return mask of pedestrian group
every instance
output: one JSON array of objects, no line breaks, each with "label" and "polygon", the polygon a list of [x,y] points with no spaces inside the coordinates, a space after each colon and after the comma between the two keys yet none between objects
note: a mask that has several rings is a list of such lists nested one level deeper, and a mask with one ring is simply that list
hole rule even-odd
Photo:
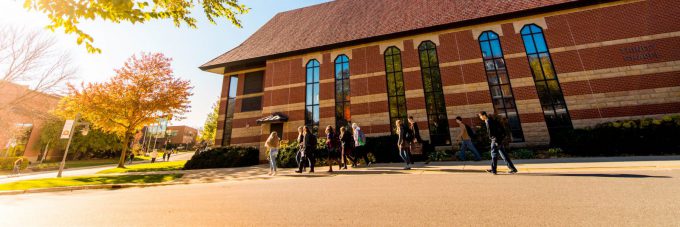
[{"label": "pedestrian group", "polygon": [[[337,131],[330,125],[325,128],[328,166],[328,172],[333,172],[333,164],[337,163],[339,170],[347,169],[349,159],[353,167],[357,167],[359,160],[363,159],[367,167],[372,164],[368,157],[368,150],[363,148],[366,142],[366,136],[356,123],[352,123],[351,128],[341,127]],[[490,118],[486,112],[478,112],[478,117],[482,120],[485,126],[490,140],[491,168],[486,171],[496,175],[498,155],[504,160],[511,174],[518,173],[505,149],[505,145],[508,134],[502,122],[496,119]],[[398,138],[397,143],[399,155],[405,163],[404,170],[411,170],[413,163],[412,154],[422,154],[422,146],[423,140],[421,139],[418,126],[413,117],[409,115],[407,125],[400,120],[396,120],[394,127]],[[297,140],[299,146],[295,157],[298,168],[295,173],[304,173],[309,166],[309,173],[313,173],[316,162],[317,137],[312,132],[309,126],[299,126]],[[455,118],[460,128],[459,134],[455,137],[456,143],[460,144],[459,160],[465,161],[465,151],[469,150],[473,155],[475,161],[480,161],[481,157],[472,140],[475,133],[473,129],[464,123],[462,118],[459,116]],[[281,141],[276,132],[272,132],[265,143],[265,147],[269,150],[268,158],[270,162],[270,175],[277,175],[276,161]],[[425,164],[429,163],[428,159]]]}]

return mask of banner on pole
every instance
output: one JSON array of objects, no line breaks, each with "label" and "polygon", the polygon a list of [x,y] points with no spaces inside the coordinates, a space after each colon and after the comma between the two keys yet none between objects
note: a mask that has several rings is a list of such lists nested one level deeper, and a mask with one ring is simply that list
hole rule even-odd
[{"label": "banner on pole", "polygon": [[71,133],[72,127],[73,129],[74,120],[66,120],[65,124],[61,133],[60,139],[69,139]]}]

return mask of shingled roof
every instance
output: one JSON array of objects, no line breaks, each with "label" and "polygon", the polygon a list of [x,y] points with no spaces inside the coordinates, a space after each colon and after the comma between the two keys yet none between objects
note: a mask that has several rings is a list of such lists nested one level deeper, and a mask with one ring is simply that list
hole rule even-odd
[{"label": "shingled roof", "polygon": [[470,21],[550,7],[559,7],[579,0],[338,0],[280,13],[275,16],[240,45],[216,58],[204,64],[200,68],[204,70],[226,66],[231,66],[250,61],[257,60],[262,61],[268,57],[273,57],[323,47],[336,46],[340,44],[378,38],[385,36],[450,25]]}]

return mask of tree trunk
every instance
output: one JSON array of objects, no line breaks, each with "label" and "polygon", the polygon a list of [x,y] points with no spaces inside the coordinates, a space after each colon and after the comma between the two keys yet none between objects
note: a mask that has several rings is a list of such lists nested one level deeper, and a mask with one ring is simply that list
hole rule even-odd
[{"label": "tree trunk", "polygon": [[127,156],[126,154],[128,149],[128,144],[130,136],[128,135],[131,133],[127,132],[126,132],[124,137],[123,142],[122,140],[124,146],[123,146],[120,159],[118,164],[118,168],[125,168],[125,163]]}]

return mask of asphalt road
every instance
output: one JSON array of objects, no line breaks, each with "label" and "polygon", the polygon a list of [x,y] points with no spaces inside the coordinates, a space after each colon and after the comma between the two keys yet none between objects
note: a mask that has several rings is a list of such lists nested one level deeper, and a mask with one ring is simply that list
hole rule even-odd
[{"label": "asphalt road", "polygon": [[501,175],[495,176],[477,172],[437,172],[418,174],[400,174],[386,169],[384,171],[326,176],[291,176],[227,182],[111,190],[97,190],[0,196],[0,226],[294,226],[452,226],[457,225],[494,226],[680,226],[680,170],[624,170],[616,172],[572,172]]}]

